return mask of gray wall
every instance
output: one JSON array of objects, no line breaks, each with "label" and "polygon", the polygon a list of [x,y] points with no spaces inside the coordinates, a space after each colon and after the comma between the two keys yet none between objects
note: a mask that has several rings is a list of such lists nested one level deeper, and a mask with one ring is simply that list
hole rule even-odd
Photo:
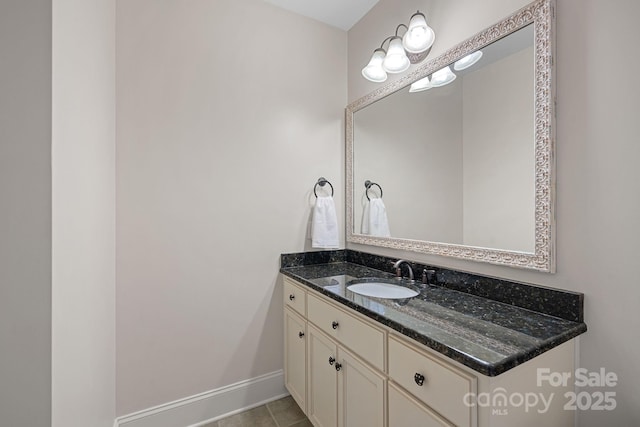
[{"label": "gray wall", "polygon": [[112,427],[115,414],[115,241],[115,166],[115,34],[115,3],[111,0],[88,2],[73,0],[48,1],[5,1],[0,4],[0,51],[2,55],[0,75],[0,341],[2,348],[0,359],[0,425],[14,427],[87,426]]},{"label": "gray wall", "polygon": [[535,252],[535,171],[534,98],[532,94],[534,78],[534,49],[530,47],[501,60],[479,68],[463,77],[464,183],[464,245],[504,249],[527,252]]},{"label": "gray wall", "polygon": [[52,427],[112,427],[115,416],[115,0],[55,0],[53,10],[53,93],[52,176],[53,212],[52,341]]},{"label": "gray wall", "polygon": [[0,289],[0,424],[15,427],[45,427],[51,424],[51,108],[51,1],[3,0],[0,5]]},{"label": "gray wall", "polygon": [[[361,79],[360,70],[377,43],[417,8],[426,10],[437,34],[432,57],[528,2],[521,0],[464,1],[384,0],[348,34],[348,61],[344,33],[273,8],[259,1],[245,2],[167,3],[148,1],[118,3],[118,118],[123,120],[118,130],[118,344],[119,414],[195,394],[281,368],[281,306],[276,284],[279,252],[307,250],[306,231],[314,181],[324,174],[335,186],[339,212],[343,206],[342,108],[347,104],[347,76],[350,102],[378,87]],[[353,245],[349,247],[500,277],[584,292],[588,331],[580,340],[580,365],[592,371],[603,367],[619,374],[616,411],[579,413],[579,426],[640,425],[637,407],[640,345],[632,334],[640,328],[640,290],[635,281],[635,268],[640,255],[638,218],[640,213],[636,103],[640,92],[635,75],[640,59],[628,54],[636,50],[640,4],[632,0],[558,0],[557,274],[552,275],[457,260]],[[0,3],[0,203],[0,341],[3,347],[0,368],[0,411],[3,423],[18,427],[51,426],[52,232],[51,118],[52,114],[52,13],[51,2],[6,0]],[[304,28],[309,36],[293,38],[296,61],[281,67],[276,59],[291,59],[276,49],[257,57],[202,41],[237,35],[235,21],[247,16],[259,22],[258,46],[278,46],[279,41]],[[236,273],[247,260],[253,265],[253,280],[240,280]],[[602,78],[623,58],[627,61],[613,82]],[[97,177],[108,198],[107,169]],[[110,334],[107,326],[101,329],[101,347]],[[230,68],[220,68],[220,57],[230,60]],[[101,144],[89,158],[109,150]],[[83,305],[93,297],[73,295]],[[110,252],[107,236],[100,251]],[[85,323],[88,316],[68,317]],[[171,67],[180,60],[190,67]]]},{"label": "gray wall", "polygon": [[[444,87],[417,93],[409,93],[408,89],[392,94],[385,99],[355,113],[354,118],[354,213],[355,232],[359,234],[361,230],[362,213],[366,200],[364,183],[367,179],[380,184],[383,189],[383,196],[392,236],[451,243],[463,243],[463,179],[462,84],[460,79]],[[379,194],[375,185],[370,191],[371,195]]]},{"label": "gray wall", "polygon": [[[640,344],[636,338],[640,325],[640,288],[637,283],[637,265],[640,258],[640,198],[638,194],[640,146],[637,136],[639,86],[635,71],[640,65],[640,58],[629,53],[636,51],[640,32],[635,20],[640,14],[640,3],[632,0],[558,0],[557,23],[557,273],[553,275],[440,257],[348,244],[349,248],[422,261],[447,267],[553,287],[573,290],[585,293],[585,314],[589,331],[580,338],[579,364],[592,372],[602,367],[617,374],[620,380],[615,390],[617,403],[616,411],[586,411],[578,414],[578,425],[585,427],[640,425],[637,397],[640,393]],[[528,3],[523,1],[493,0],[489,2],[463,1],[381,0],[371,13],[349,31],[349,100],[353,101],[378,87],[362,78],[359,72],[376,46],[398,23],[405,22],[413,11],[420,9],[427,13],[436,33],[436,39],[431,58]],[[617,70],[615,79],[606,79],[612,69]]]},{"label": "gray wall", "polygon": [[283,369],[282,294],[277,283],[280,253],[310,249],[307,228],[315,181],[322,175],[334,185],[338,212],[344,212],[343,110],[346,104],[346,33],[257,0],[184,1],[124,0],[117,2],[117,407],[119,416]]}]

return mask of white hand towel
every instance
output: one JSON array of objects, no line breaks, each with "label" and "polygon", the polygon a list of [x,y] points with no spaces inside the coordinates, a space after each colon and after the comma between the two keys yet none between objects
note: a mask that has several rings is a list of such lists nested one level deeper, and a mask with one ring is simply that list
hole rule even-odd
[{"label": "white hand towel", "polygon": [[318,196],[314,206],[311,232],[312,240],[312,248],[334,249],[339,247],[339,241],[337,217],[334,200],[329,196]]},{"label": "white hand towel", "polygon": [[371,200],[364,206],[362,225],[362,233],[380,237],[391,237],[386,210],[386,208],[381,198],[376,198]]},{"label": "white hand towel", "polygon": [[364,205],[362,218],[361,225],[361,233],[366,235],[370,234],[370,201],[366,201],[368,202]]}]

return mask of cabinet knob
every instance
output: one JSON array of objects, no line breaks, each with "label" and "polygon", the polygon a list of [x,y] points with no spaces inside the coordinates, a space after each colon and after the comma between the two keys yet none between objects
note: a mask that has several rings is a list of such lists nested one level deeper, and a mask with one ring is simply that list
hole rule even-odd
[{"label": "cabinet knob", "polygon": [[303,338],[305,334],[304,332],[299,332],[299,335],[298,333],[299,338]]},{"label": "cabinet knob", "polygon": [[289,300],[292,301],[295,299],[295,295],[291,294],[289,296]]},{"label": "cabinet knob", "polygon": [[337,321],[333,321],[332,323],[332,327],[334,330],[338,328],[339,327],[339,323]]},{"label": "cabinet knob", "polygon": [[328,360],[330,365],[333,365],[335,361],[335,358],[334,358],[330,356]]},{"label": "cabinet knob", "polygon": [[425,376],[419,373],[416,373],[414,376],[414,380],[417,385],[422,387],[425,381]]},{"label": "cabinet knob", "polygon": [[340,363],[336,363],[335,366],[336,371],[340,371],[342,366]]}]

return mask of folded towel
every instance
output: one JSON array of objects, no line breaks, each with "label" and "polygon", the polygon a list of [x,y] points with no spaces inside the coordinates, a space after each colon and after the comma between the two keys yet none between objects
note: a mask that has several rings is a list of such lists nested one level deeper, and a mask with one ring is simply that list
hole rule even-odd
[{"label": "folded towel", "polygon": [[337,217],[334,201],[332,197],[328,196],[318,196],[313,211],[313,215],[311,231],[312,241],[312,248],[334,249],[339,247],[339,241]]},{"label": "folded towel", "polygon": [[365,235],[369,235],[370,233],[370,201],[369,201],[364,205],[361,224],[361,233]]},{"label": "folded towel", "polygon": [[391,237],[386,211],[386,208],[381,198],[374,198],[367,202],[364,208],[361,228],[362,234],[366,234],[381,237]]}]

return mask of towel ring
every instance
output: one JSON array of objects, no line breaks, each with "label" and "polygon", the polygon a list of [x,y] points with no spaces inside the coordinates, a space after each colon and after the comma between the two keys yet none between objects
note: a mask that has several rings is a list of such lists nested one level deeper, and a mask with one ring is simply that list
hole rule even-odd
[{"label": "towel ring", "polygon": [[371,200],[368,194],[368,190],[374,185],[378,187],[380,191],[380,197],[381,199],[383,195],[383,191],[380,185],[376,183],[369,181],[371,180],[366,180],[364,184],[366,189],[365,192],[365,194],[367,198],[369,201]]},{"label": "towel ring", "polygon": [[332,184],[327,180],[323,177],[320,177],[314,186],[314,190],[313,191],[316,198],[318,197],[316,191],[317,186],[324,187],[326,183],[327,185],[328,183],[331,188],[331,195],[333,198],[334,192],[334,190]]}]

